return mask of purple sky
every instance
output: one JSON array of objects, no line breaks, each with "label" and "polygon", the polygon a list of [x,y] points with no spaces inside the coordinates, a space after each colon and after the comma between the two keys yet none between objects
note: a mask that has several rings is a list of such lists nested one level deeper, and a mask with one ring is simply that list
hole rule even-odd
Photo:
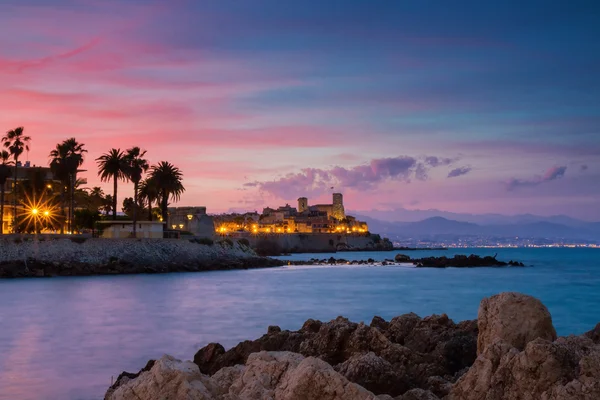
[{"label": "purple sky", "polygon": [[[50,0],[3,0],[0,6],[0,125],[4,132],[22,124],[33,139],[29,160],[45,166],[53,144],[72,136],[86,144],[89,187],[97,184],[94,159],[112,147],[140,146],[148,150],[150,161],[170,160],[184,171],[186,190],[181,205],[207,205],[211,212],[279,205],[306,194],[312,203],[328,200],[332,187],[344,193],[347,208],[354,210],[437,209],[456,212],[562,214],[600,221],[600,4],[595,1],[527,1],[481,2],[346,0],[288,2],[279,0],[232,1]],[[131,195],[129,183],[121,193]],[[108,193],[112,185],[102,184]]]}]

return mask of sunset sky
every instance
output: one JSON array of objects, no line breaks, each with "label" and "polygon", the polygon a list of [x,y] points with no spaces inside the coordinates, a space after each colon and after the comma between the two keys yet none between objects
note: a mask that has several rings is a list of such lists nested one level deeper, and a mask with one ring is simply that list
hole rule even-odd
[{"label": "sunset sky", "polygon": [[[112,147],[142,146],[151,162],[169,160],[183,171],[186,190],[179,205],[207,205],[209,213],[294,203],[303,194],[312,202],[329,200],[331,188],[344,193],[346,206],[350,210],[438,209],[452,212],[564,214],[589,220],[600,220],[600,1],[399,1],[175,0],[169,1],[109,0],[1,0],[0,5],[0,127],[3,132],[22,125],[32,140],[29,160],[36,165],[48,165],[48,154],[57,142],[74,136],[89,149],[84,166],[90,187],[99,184],[94,159]],[[122,184],[121,200],[132,193],[131,184]],[[101,184],[109,194],[112,184]]]}]

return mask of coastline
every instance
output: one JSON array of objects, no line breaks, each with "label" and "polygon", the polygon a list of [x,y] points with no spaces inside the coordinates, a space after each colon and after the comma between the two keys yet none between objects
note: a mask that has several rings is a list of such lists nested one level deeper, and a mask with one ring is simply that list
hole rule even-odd
[{"label": "coastline", "polygon": [[281,330],[278,326],[269,326],[265,335],[253,341],[244,341],[226,351],[219,343],[211,343],[199,350],[191,361],[181,361],[166,355],[157,360],[152,360],[138,373],[122,372],[107,392],[104,400],[126,400],[180,396],[188,398],[223,400],[254,398],[296,399],[325,398],[332,400],[438,400],[504,400],[509,398],[582,399],[597,399],[600,391],[600,325],[579,336],[557,337],[550,314],[545,306],[534,297],[514,292],[506,292],[481,300],[477,319],[455,323],[444,314],[422,318],[412,313],[401,315],[387,321],[377,316],[368,324],[352,322],[342,316],[328,322],[308,319],[298,331]]},{"label": "coastline", "polygon": [[184,240],[144,239],[96,239],[66,238],[47,240],[1,238],[0,243],[2,250],[0,254],[0,278],[108,275],[151,273],[190,272],[274,267],[285,265],[282,261],[266,257],[257,256],[255,252],[247,246],[236,241],[227,240],[216,242],[211,245]]}]

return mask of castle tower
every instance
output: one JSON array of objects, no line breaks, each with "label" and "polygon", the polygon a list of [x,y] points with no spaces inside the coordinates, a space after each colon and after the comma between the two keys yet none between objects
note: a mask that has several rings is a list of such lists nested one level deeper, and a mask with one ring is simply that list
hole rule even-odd
[{"label": "castle tower", "polygon": [[308,210],[308,199],[305,197],[301,197],[299,198],[298,199],[298,213],[301,213]]},{"label": "castle tower", "polygon": [[340,193],[334,193],[333,196],[333,217],[337,219],[338,220],[342,220],[346,217],[344,208],[343,203],[343,195]]}]

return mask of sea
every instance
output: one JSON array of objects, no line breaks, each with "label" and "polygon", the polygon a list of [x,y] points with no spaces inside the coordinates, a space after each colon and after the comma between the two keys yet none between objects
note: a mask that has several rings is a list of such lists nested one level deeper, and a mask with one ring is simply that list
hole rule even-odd
[{"label": "sea", "polygon": [[[403,313],[414,312],[422,316],[445,313],[455,321],[476,318],[480,299],[505,291],[516,291],[536,296],[548,307],[559,335],[580,334],[592,329],[600,320],[600,249],[572,248],[477,248],[436,251],[402,251],[414,258],[458,254],[497,255],[498,260],[521,260],[527,267],[500,268],[442,269],[416,268],[409,265],[391,266],[289,266],[265,269],[153,275],[137,275],[0,280],[0,400],[81,400],[102,399],[111,382],[124,370],[136,372],[150,360],[166,353],[182,359],[192,359],[196,351],[210,342],[219,342],[228,348],[243,340],[256,338],[267,332],[268,325],[278,325],[284,329],[296,330],[309,318],[327,321],[340,315],[368,324],[375,314],[388,320]],[[395,257],[396,252],[360,252],[329,254],[299,254],[281,258],[285,260],[304,260],[333,257],[354,260],[382,260]]]}]

